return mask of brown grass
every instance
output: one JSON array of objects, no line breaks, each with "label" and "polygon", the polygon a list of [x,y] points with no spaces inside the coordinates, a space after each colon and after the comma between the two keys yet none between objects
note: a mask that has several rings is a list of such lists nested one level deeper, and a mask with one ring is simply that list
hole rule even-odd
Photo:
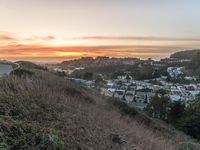
[{"label": "brown grass", "polygon": [[[165,130],[156,130],[156,125],[160,127],[160,124],[146,125],[141,121],[140,116],[133,118],[126,116],[122,116],[120,112],[110,104],[109,104],[98,94],[86,88],[77,86],[63,79],[49,73],[39,72],[32,77],[21,78],[14,76],[10,76],[0,79],[0,113],[1,117],[8,117],[16,121],[21,121],[27,122],[30,124],[39,126],[39,128],[47,130],[57,134],[64,142],[65,149],[69,150],[111,150],[109,149],[118,150],[175,150],[178,142],[183,141],[180,137],[182,135],[174,132],[167,132],[171,130],[165,126],[159,129],[167,129]],[[126,141],[126,143],[119,144],[112,141],[112,134],[118,134],[122,140]],[[32,145],[29,149],[35,149],[36,145]],[[4,130],[0,130],[2,136],[4,134]],[[47,142],[46,149],[50,149]]]}]

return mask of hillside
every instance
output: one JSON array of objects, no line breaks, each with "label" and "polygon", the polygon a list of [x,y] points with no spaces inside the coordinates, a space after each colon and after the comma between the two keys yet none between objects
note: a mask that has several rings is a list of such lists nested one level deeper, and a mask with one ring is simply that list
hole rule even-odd
[{"label": "hillside", "polygon": [[177,52],[171,55],[170,57],[173,58],[185,59],[189,59],[192,60],[200,51],[200,50],[187,50],[183,51]]},{"label": "hillside", "polygon": [[130,109],[126,104],[119,102],[109,103],[107,99],[88,89],[76,85],[48,72],[40,71],[36,71],[34,74],[21,76],[19,77],[14,74],[0,79],[0,149],[8,150],[33,150],[37,149],[64,150],[112,150],[148,150],[175,150],[179,146],[181,142],[185,142],[189,139],[184,135],[172,129],[161,122],[153,120],[138,112],[132,108]]},{"label": "hillside", "polygon": [[91,67],[101,67],[117,65],[121,65],[134,64],[141,60],[140,59],[134,58],[116,58],[102,57],[98,57],[94,58],[90,57],[83,57],[79,59],[65,61],[59,64],[56,65],[65,69],[79,68],[80,67],[86,68]]},{"label": "hillside", "polygon": [[193,75],[200,76],[200,58],[199,60],[200,56],[200,50],[189,50],[187,51],[183,51],[175,53],[171,55],[171,58],[188,59],[191,60],[185,67],[186,67],[186,73],[190,75]]}]

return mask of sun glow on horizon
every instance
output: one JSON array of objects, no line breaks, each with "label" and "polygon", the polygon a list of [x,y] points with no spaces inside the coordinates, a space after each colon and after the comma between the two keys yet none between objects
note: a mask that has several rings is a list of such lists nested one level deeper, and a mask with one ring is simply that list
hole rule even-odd
[{"label": "sun glow on horizon", "polygon": [[180,50],[191,49],[200,49],[200,31],[199,27],[200,23],[200,8],[199,10],[200,1],[194,0],[168,1],[150,0],[128,0],[124,1],[120,0],[99,1],[95,0],[77,0],[73,1],[67,0],[19,0],[0,0],[0,24],[1,28],[0,35],[0,59],[11,59],[15,58],[20,59],[35,59],[48,60],[56,58],[61,60],[89,56],[93,57],[100,56],[123,57],[158,58],[167,57],[172,53]]},{"label": "sun glow on horizon", "polygon": [[87,37],[89,36],[82,37],[70,38],[60,37],[52,35],[22,37],[17,36],[16,34],[12,35],[0,34],[0,57],[6,59],[15,58],[24,58],[31,59],[38,58],[45,59],[49,60],[54,58],[62,60],[65,58],[67,59],[85,57],[109,56],[110,57],[124,57],[157,58],[162,58],[168,56],[173,52],[178,51],[176,50],[198,47],[200,46],[199,44],[200,38],[189,39],[191,38],[174,38],[152,37],[124,36],[99,36]]},{"label": "sun glow on horizon", "polygon": [[64,52],[57,51],[53,53],[55,56],[60,57],[77,57],[86,56],[87,55],[88,56],[93,55],[91,53],[87,52],[72,52],[68,51]]}]

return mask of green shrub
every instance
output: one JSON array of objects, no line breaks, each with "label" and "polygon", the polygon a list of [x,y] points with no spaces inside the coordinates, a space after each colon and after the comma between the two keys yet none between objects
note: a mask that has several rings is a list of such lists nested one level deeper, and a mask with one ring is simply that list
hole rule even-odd
[{"label": "green shrub", "polygon": [[200,144],[191,142],[184,142],[186,143],[182,143],[178,145],[177,150],[200,150]]},{"label": "green shrub", "polygon": [[22,67],[24,68],[28,68],[40,70],[47,71],[48,69],[47,68],[40,65],[38,65],[28,61],[18,61],[17,64],[18,64]]},{"label": "green shrub", "polygon": [[32,76],[34,73],[32,70],[24,68],[18,68],[14,70],[9,74],[18,76],[20,77],[27,76]]},{"label": "green shrub", "polygon": [[19,149],[24,150],[40,149],[57,150],[64,150],[65,148],[64,142],[62,138],[58,136],[56,131],[52,130],[50,130],[34,123],[30,122],[15,120],[10,117],[1,117],[0,115],[0,134],[2,135],[0,138],[0,150],[15,150]]},{"label": "green shrub", "polygon": [[110,100],[114,106],[116,106],[122,113],[132,116],[136,116],[134,115],[138,114],[138,112],[134,107],[130,106],[125,102],[117,99],[112,99],[114,98],[110,99]]}]

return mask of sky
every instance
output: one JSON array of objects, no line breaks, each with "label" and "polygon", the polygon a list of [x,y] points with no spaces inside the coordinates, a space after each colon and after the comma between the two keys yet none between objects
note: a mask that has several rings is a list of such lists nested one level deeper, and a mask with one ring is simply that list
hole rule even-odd
[{"label": "sky", "polygon": [[198,0],[0,0],[0,59],[17,60],[27,60],[45,62],[53,62],[82,57],[110,56],[111,57],[133,57],[146,58],[150,57],[156,59],[166,57],[177,51],[188,49],[196,49],[200,48],[200,1]]}]

